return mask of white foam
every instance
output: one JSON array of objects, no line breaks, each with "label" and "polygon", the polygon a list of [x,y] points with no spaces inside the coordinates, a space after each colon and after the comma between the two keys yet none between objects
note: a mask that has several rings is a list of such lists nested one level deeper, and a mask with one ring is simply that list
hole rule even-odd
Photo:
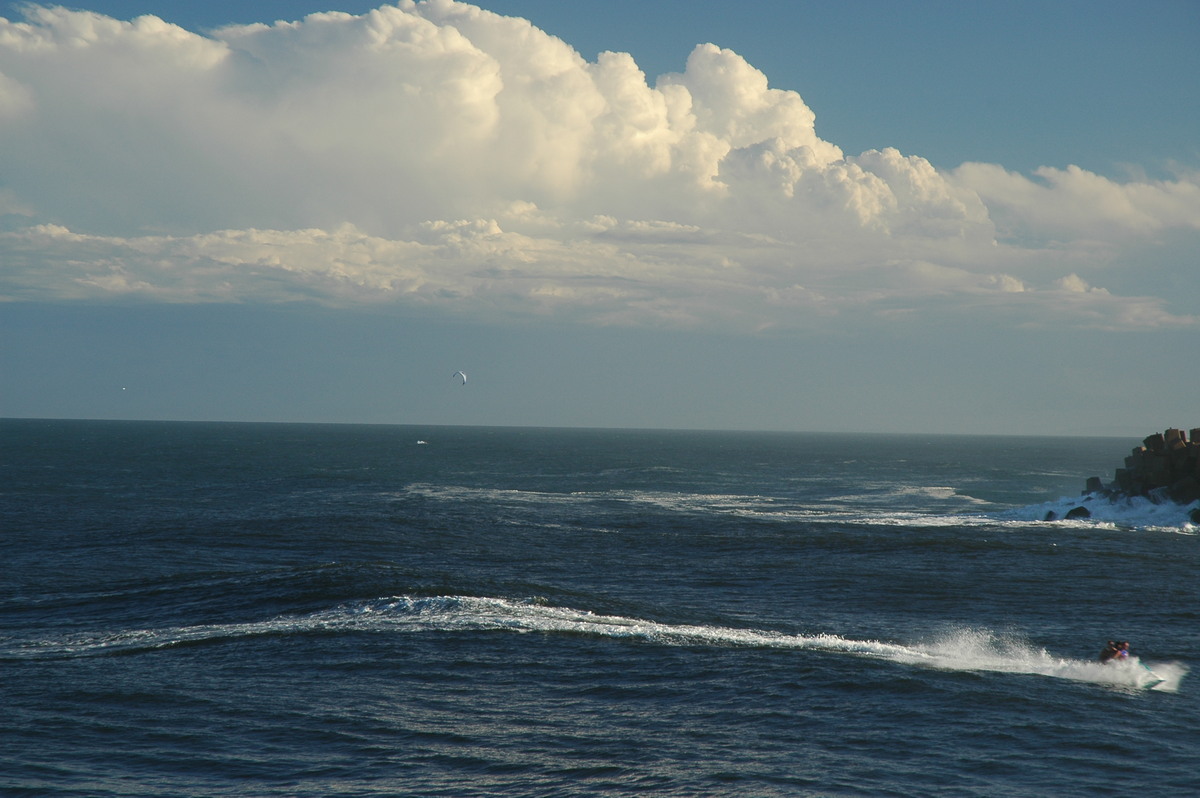
[{"label": "white foam", "polygon": [[[1185,505],[1169,502],[1154,502],[1144,497],[1111,499],[1099,496],[1065,497],[1053,501],[1012,510],[998,515],[1002,519],[1030,521],[1044,521],[1049,513],[1053,513],[1057,523],[1065,523],[1086,526],[1104,525],[1109,528],[1122,528],[1172,531],[1192,535],[1200,534],[1200,528],[1189,521],[1190,513],[1200,507],[1200,501]],[[1062,520],[1071,509],[1083,506],[1091,513],[1090,518],[1067,521]]]},{"label": "white foam", "polygon": [[1189,668],[1179,663],[1143,663],[1137,658],[1110,664],[1056,657],[1017,638],[999,635],[987,629],[958,629],[928,642],[900,643],[827,634],[804,635],[731,627],[666,623],[549,605],[541,599],[515,600],[500,598],[457,596],[421,597],[395,596],[349,604],[304,616],[283,616],[256,623],[207,625],[124,631],[96,636],[78,635],[38,641],[0,643],[0,655],[32,658],[86,656],[162,649],[181,645],[257,636],[347,631],[385,633],[497,631],[579,635],[638,640],[668,646],[746,647],[802,650],[876,658],[905,665],[964,672],[993,672],[1034,675],[1136,689],[1148,688],[1157,677],[1164,680],[1151,689],[1175,693]]},{"label": "white foam", "polygon": [[882,483],[868,487],[869,493],[826,497],[818,501],[767,495],[626,489],[561,493],[415,484],[407,487],[403,494],[450,501],[482,501],[499,506],[548,508],[575,506],[583,510],[596,503],[623,503],[632,507],[647,507],[672,513],[720,515],[770,521],[894,526],[908,524],[927,526],[973,525],[987,523],[990,519],[962,512],[955,514],[937,513],[925,508],[908,510],[896,509],[917,500],[918,504],[934,503],[972,512],[990,503],[961,493],[949,486],[922,486]]},{"label": "white foam", "polygon": [[957,671],[984,671],[1034,675],[1131,688],[1145,688],[1155,680],[1155,674],[1165,680],[1152,689],[1175,692],[1188,668],[1177,663],[1152,664],[1153,674],[1136,658],[1108,665],[1092,661],[1056,657],[1021,640],[984,629],[959,629],[930,642],[907,644],[826,634],[798,635],[771,631],[714,626],[666,624],[642,619],[605,615],[564,607],[547,606],[543,602],[471,597],[412,598],[397,597],[355,606],[351,611],[360,617],[374,617],[378,629],[417,628],[455,630],[469,629],[578,634],[641,640],[665,645],[778,648],[817,651],[885,659],[903,664]]},{"label": "white foam", "polygon": [[964,505],[986,505],[990,502],[960,492],[957,488],[949,486],[897,484],[895,483],[876,483],[865,485],[870,491],[833,496],[828,501],[854,504],[881,503],[891,506],[898,500],[915,499],[924,502],[935,502],[941,504],[953,502]]},{"label": "white foam", "polygon": [[998,635],[987,629],[963,629],[950,633],[935,641],[914,647],[930,657],[926,663],[934,667],[965,671],[986,671],[1034,675],[1133,688],[1152,688],[1160,691],[1175,692],[1188,668],[1176,662],[1146,666],[1136,656],[1120,662],[1104,664],[1094,660],[1082,660],[1057,657],[1018,638]]},{"label": "white foam", "polygon": [[[954,487],[879,483],[864,486],[866,492],[802,500],[768,495],[631,490],[579,491],[566,494],[560,493],[414,484],[405,489],[406,494],[447,501],[484,501],[501,507],[535,507],[542,511],[549,507],[577,507],[583,512],[596,503],[624,503],[632,507],[645,506],[672,513],[728,516],[789,523],[918,527],[989,527],[997,524],[1019,526],[1046,523],[1047,514],[1053,513],[1056,525],[1083,528],[1158,530],[1190,535],[1200,534],[1200,527],[1189,522],[1189,513],[1200,506],[1200,501],[1184,506],[1168,502],[1156,503],[1141,497],[1113,500],[1098,496],[1064,497],[1048,502],[1016,508],[989,510],[990,502],[957,491]],[[1065,520],[1068,511],[1079,506],[1089,508],[1090,518]]]}]

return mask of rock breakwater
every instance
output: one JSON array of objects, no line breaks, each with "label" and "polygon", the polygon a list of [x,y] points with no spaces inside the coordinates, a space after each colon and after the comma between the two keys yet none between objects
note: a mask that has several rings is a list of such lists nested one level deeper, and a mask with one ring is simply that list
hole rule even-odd
[{"label": "rock breakwater", "polygon": [[1097,478],[1089,479],[1086,493],[1095,492],[1098,487],[1101,492],[1126,496],[1143,496],[1158,501],[1169,500],[1185,505],[1200,499],[1200,428],[1192,428],[1189,434],[1180,429],[1172,428],[1145,438],[1142,446],[1134,448],[1130,456],[1126,457],[1124,467],[1116,469],[1112,483],[1104,487]]},{"label": "rock breakwater", "polygon": [[[1186,431],[1172,427],[1164,432],[1150,435],[1125,458],[1124,467],[1115,469],[1113,480],[1106,485],[1099,477],[1090,477],[1083,492],[1084,496],[1100,496],[1112,499],[1119,498],[1144,497],[1155,503],[1170,502],[1186,505],[1200,500],[1200,427]],[[1190,513],[1192,523],[1200,523],[1200,507]]]}]

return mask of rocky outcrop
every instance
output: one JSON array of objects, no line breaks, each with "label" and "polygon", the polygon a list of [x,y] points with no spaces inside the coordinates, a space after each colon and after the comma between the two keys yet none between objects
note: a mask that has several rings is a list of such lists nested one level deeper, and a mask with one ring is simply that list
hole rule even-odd
[{"label": "rocky outcrop", "polygon": [[[1066,513],[1064,517],[1067,520],[1087,519],[1091,517],[1091,512],[1088,508],[1081,505],[1073,508]],[[1045,516],[1043,520],[1048,521],[1053,521],[1060,520],[1058,514],[1053,511],[1049,511]]]},{"label": "rocky outcrop", "polygon": [[1147,437],[1141,446],[1133,449],[1131,455],[1125,459],[1125,467],[1116,469],[1113,481],[1106,487],[1098,477],[1090,478],[1083,493],[1120,497],[1143,496],[1157,502],[1170,501],[1182,504],[1189,504],[1200,499],[1200,428],[1192,428],[1189,434],[1180,429],[1171,428]]}]

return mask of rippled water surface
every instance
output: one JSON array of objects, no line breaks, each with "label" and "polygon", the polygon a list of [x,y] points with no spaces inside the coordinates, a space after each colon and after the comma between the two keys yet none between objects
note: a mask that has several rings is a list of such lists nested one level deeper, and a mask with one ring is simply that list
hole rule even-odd
[{"label": "rippled water surface", "polygon": [[[1088,475],[1110,476],[1134,442],[1123,440],[42,421],[0,421],[0,543],[6,566],[0,574],[0,793],[35,796],[889,795],[1066,796],[1116,792],[1192,796],[1200,753],[1200,704],[1189,669],[1199,654],[1197,530],[1178,507],[1094,504],[1090,521],[1044,522],[1047,510],[1073,507]],[[1094,662],[1101,644],[1113,637],[1131,640],[1134,659],[1111,667]]]}]

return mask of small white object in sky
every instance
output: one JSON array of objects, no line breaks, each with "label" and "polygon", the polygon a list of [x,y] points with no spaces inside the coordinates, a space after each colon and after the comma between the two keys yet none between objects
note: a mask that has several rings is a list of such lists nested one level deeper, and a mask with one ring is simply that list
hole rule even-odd
[{"label": "small white object in sky", "polygon": [[467,377],[465,373],[461,370],[454,373],[453,377],[461,377],[462,382],[461,384],[465,385],[467,381]]}]

